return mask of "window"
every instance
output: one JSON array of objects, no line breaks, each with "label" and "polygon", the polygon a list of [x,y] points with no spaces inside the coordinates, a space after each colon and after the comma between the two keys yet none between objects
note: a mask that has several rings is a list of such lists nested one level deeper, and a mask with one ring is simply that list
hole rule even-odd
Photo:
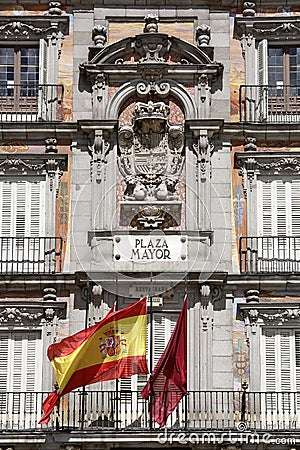
[{"label": "window", "polygon": [[[275,86],[279,87],[283,85],[298,86],[300,87],[300,47],[292,47],[283,46],[279,47],[268,47],[268,78],[270,86]],[[293,92],[299,94],[299,90],[294,89]]]},{"label": "window", "polygon": [[257,270],[260,272],[294,272],[299,270],[300,252],[300,179],[295,177],[261,177],[257,179],[257,235],[263,237],[258,239],[257,258]]},{"label": "window", "polygon": [[38,239],[45,236],[45,180],[31,178],[33,179],[10,180],[0,181],[0,230],[1,242],[0,253],[0,268],[2,272],[39,272],[45,268],[46,260],[45,253],[47,249],[45,248],[46,242],[42,239]]},{"label": "window", "polygon": [[39,47],[0,47],[0,97],[6,97],[7,106],[8,104],[13,111],[21,111],[26,107],[28,110],[29,104],[32,108],[37,107],[37,102],[39,78]]},{"label": "window", "polygon": [[41,336],[39,331],[0,331],[0,407],[1,421],[5,420],[9,427],[18,429],[30,426],[30,422],[35,416],[35,411],[40,411],[42,397],[32,394],[41,391],[41,364],[39,363],[41,352]]},{"label": "window", "polygon": [[41,236],[45,235],[45,180],[31,178],[26,180],[8,180],[0,182],[0,234],[3,236],[19,237],[29,236],[27,237]]},{"label": "window", "polygon": [[265,399],[265,405],[262,405],[265,409],[267,421],[272,424],[276,421],[288,421],[291,415],[298,415],[300,411],[300,395],[298,394],[300,387],[300,330],[277,328],[272,329],[264,329],[262,336],[262,390],[267,392]]}]

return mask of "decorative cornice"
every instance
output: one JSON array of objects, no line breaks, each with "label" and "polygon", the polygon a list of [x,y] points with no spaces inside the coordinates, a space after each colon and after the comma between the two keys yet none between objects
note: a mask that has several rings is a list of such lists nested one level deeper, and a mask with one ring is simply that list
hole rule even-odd
[{"label": "decorative cornice", "polygon": [[299,38],[300,30],[300,20],[299,16],[287,16],[267,17],[257,16],[255,17],[236,17],[235,20],[234,37],[238,39],[244,38],[246,36],[256,37],[258,39],[268,38],[270,40],[278,40],[281,38],[285,38],[294,39]]},{"label": "decorative cornice", "polygon": [[7,302],[1,302],[0,307],[0,324],[5,325],[12,325],[17,326],[21,325],[26,326],[48,324],[52,323],[54,319],[64,318],[66,314],[66,303],[58,302],[42,302],[33,301],[33,305],[31,302]]},{"label": "decorative cornice", "polygon": [[264,152],[250,152],[240,152],[235,154],[235,168],[246,169],[247,172],[252,171],[273,173],[273,174],[286,172],[291,173],[299,174],[300,170],[300,152]]},{"label": "decorative cornice", "polygon": [[0,176],[9,174],[12,175],[25,175],[32,174],[39,175],[46,174],[50,175],[54,171],[59,170],[63,172],[67,170],[68,155],[62,154],[53,154],[47,153],[49,154],[32,155],[34,154],[0,154]]},{"label": "decorative cornice", "polygon": [[244,320],[251,326],[255,326],[259,324],[264,325],[276,325],[287,322],[300,320],[300,309],[299,304],[292,304],[288,304],[275,306],[274,304],[257,304],[254,308],[247,305],[249,307],[245,307],[245,304],[240,304],[238,310],[239,308],[239,316]]},{"label": "decorative cornice", "polygon": [[49,177],[50,185],[50,191],[55,190],[57,195],[59,190],[60,180],[63,173],[68,167],[67,160],[68,162],[68,156],[63,154],[48,153],[46,154],[37,155],[19,154],[0,154],[0,177],[6,175],[13,176],[40,175],[46,175]]},{"label": "decorative cornice", "polygon": [[64,35],[68,34],[68,28],[69,20],[68,16],[56,16],[52,15],[46,16],[22,16],[0,17],[0,38],[8,40],[27,39],[39,37],[43,37],[45,38],[49,36],[53,39],[59,36],[58,34]]}]

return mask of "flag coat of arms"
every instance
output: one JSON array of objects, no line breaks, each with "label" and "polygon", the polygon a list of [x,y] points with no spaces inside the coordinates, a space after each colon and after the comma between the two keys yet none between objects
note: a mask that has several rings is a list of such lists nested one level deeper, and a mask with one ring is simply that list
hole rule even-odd
[{"label": "flag coat of arms", "polygon": [[146,359],[146,297],[128,307],[117,311],[111,310],[101,322],[64,339],[60,342],[50,345],[47,354],[55,371],[59,389],[51,394],[43,404],[44,415],[39,423],[48,423],[52,410],[60,397],[76,388],[97,382],[129,377],[134,374],[148,374]]}]

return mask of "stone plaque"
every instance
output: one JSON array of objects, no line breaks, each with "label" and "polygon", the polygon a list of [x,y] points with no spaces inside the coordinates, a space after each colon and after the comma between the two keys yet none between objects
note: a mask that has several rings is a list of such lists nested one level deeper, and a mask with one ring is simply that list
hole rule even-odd
[{"label": "stone plaque", "polygon": [[159,262],[183,261],[187,259],[187,237],[180,235],[120,235],[114,237],[114,261],[128,261],[144,263]]}]

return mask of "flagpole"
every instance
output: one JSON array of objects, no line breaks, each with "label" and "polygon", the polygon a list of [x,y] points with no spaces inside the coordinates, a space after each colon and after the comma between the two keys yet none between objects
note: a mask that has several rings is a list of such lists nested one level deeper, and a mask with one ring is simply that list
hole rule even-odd
[{"label": "flagpole", "polygon": [[[116,402],[116,427],[117,431],[119,427],[119,386],[119,381],[117,377],[116,379]],[[118,293],[118,274],[116,271],[116,279],[115,277],[116,283],[116,287],[115,306],[115,311],[118,311],[119,296]]]},{"label": "flagpole", "polygon": [[[84,328],[86,329],[88,326],[89,305],[90,301],[90,279],[88,273],[87,274],[87,282],[86,286],[87,288],[86,299],[85,318],[85,324]],[[84,416],[85,402],[86,390],[85,385],[83,385],[81,395],[82,395],[81,406],[82,412],[81,429],[83,429],[84,425]]]},{"label": "flagpole", "polygon": [[[187,429],[188,423],[188,395],[186,395],[184,396],[185,412],[185,429]],[[188,287],[187,272],[185,272],[184,285],[184,293],[185,291],[184,300],[186,300],[188,303],[188,296],[187,298],[188,291]],[[188,363],[187,366],[188,368]]]},{"label": "flagpole", "polygon": [[153,378],[152,374],[153,370],[153,351],[154,347],[153,342],[153,304],[152,300],[153,292],[153,274],[151,270],[150,275],[150,310],[149,308],[150,316],[150,346],[149,344],[150,352],[149,368],[150,372],[150,415],[149,417],[150,423],[149,422],[150,427],[151,431],[153,427],[153,414],[152,410],[153,398]]}]

